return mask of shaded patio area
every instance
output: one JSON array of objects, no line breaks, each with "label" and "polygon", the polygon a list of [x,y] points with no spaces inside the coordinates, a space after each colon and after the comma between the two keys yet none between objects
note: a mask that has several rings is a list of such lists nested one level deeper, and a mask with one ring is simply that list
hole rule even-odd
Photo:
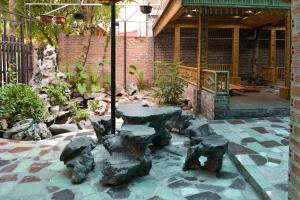
[{"label": "shaded patio area", "polygon": [[72,199],[89,200],[97,199],[106,200],[118,199],[137,200],[193,200],[201,198],[212,199],[235,199],[256,200],[260,198],[248,183],[243,178],[227,155],[225,156],[222,171],[218,176],[206,172],[196,171],[183,172],[182,169],[187,149],[185,144],[189,139],[183,136],[173,135],[172,144],[157,152],[152,152],[153,160],[153,166],[149,175],[135,179],[128,184],[123,185],[116,187],[105,187],[98,181],[102,178],[101,169],[104,159],[109,156],[107,152],[102,145],[98,145],[92,152],[95,157],[96,165],[95,169],[89,174],[85,182],[79,185],[73,185],[70,180],[70,173],[62,162],[58,162],[60,153],[64,147],[70,140],[80,136],[86,136],[95,138],[95,133],[91,130],[80,131],[82,132],[62,134],[50,140],[45,140],[38,142],[25,142],[19,143],[15,141],[0,139],[0,146],[1,155],[0,166],[0,199],[26,199],[41,200],[45,199],[64,200],[74,200]]}]

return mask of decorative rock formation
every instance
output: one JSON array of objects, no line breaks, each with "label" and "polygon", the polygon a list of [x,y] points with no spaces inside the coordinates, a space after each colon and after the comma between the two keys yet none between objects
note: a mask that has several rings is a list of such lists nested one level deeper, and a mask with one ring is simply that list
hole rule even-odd
[{"label": "decorative rock formation", "polygon": [[185,136],[190,138],[195,137],[203,137],[208,136],[213,134],[209,127],[209,126],[206,120],[197,119],[193,119],[188,121],[188,126],[184,128],[181,132],[181,134]]},{"label": "decorative rock formation", "polygon": [[91,122],[94,129],[96,133],[96,135],[98,139],[98,143],[102,143],[104,135],[105,136],[111,134],[111,130],[112,126],[111,123],[111,119],[108,115],[107,117],[95,117],[91,118]]},{"label": "decorative rock formation", "polygon": [[[189,170],[201,169],[217,173],[221,170],[223,162],[223,156],[226,152],[228,147],[228,141],[224,138],[222,136],[214,135],[210,135],[212,136],[192,138],[191,137],[190,146],[188,150],[187,155],[183,168],[184,171]],[[206,162],[203,164],[200,163],[199,159],[202,155],[203,156],[207,158]]]},{"label": "decorative rock formation", "polygon": [[154,108],[156,107],[150,107],[146,104],[121,104],[117,109],[116,115],[124,120],[124,124],[149,124],[150,127],[154,128],[156,133],[153,139],[152,143],[156,146],[161,147],[169,144],[172,137],[170,133],[172,127],[169,127],[173,124],[174,120],[181,116],[182,112],[180,108],[176,107],[169,106]]},{"label": "decorative rock formation", "polygon": [[76,124],[54,124],[50,126],[49,129],[53,135],[56,135],[69,132],[74,132],[79,130]]},{"label": "decorative rock formation", "polygon": [[137,176],[141,176],[149,174],[150,170],[152,166],[152,162],[149,151],[148,146],[151,142],[155,136],[155,130],[145,125],[124,125],[119,131],[118,135],[110,135],[105,137],[103,143],[104,147],[108,150],[111,155],[104,163],[102,183],[109,185],[119,185]]},{"label": "decorative rock formation", "polygon": [[34,122],[32,119],[28,119],[19,122],[15,124],[14,125],[11,129],[8,130],[3,133],[3,138],[9,139],[20,140],[39,140],[48,138],[52,137],[51,133],[48,129],[46,125],[47,124]]},{"label": "decorative rock formation", "polygon": [[89,172],[94,169],[95,164],[93,154],[92,156],[91,152],[96,146],[96,141],[91,138],[85,137],[81,137],[73,140],[67,145],[66,146],[60,156],[60,160],[64,162],[64,163],[68,168],[72,168],[73,172],[72,173],[72,183],[81,183]]},{"label": "decorative rock formation", "polygon": [[[56,85],[56,80],[59,79],[65,80],[66,78],[65,74],[62,73],[57,71],[57,55],[55,51],[55,48],[49,45],[48,44],[46,48],[44,51],[44,56],[43,60],[40,60],[34,65],[33,74],[31,79],[28,84],[38,92],[40,97],[48,108],[49,108],[50,105],[48,96],[42,92],[42,89],[50,84]],[[71,91],[67,91],[65,95],[68,99],[70,97]]]}]

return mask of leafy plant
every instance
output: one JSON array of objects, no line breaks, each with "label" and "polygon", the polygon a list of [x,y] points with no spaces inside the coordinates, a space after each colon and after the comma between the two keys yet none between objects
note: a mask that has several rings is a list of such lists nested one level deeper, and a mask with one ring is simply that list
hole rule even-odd
[{"label": "leafy plant", "polygon": [[101,85],[99,81],[99,73],[93,71],[93,68],[90,66],[88,66],[89,82],[88,89],[89,93],[99,91],[101,89]]},{"label": "leafy plant", "polygon": [[99,110],[100,107],[99,100],[91,100],[89,101],[88,102],[88,107],[94,112],[96,112],[98,108]]},{"label": "leafy plant", "polygon": [[130,65],[129,67],[131,71],[129,71],[129,74],[134,75],[136,77],[138,90],[143,90],[147,89],[147,86],[144,80],[144,69],[137,69],[135,65]]},{"label": "leafy plant", "polygon": [[0,119],[6,119],[9,124],[28,118],[41,119],[46,116],[47,112],[44,106],[42,101],[34,90],[27,86],[23,84],[9,84],[0,89]]},{"label": "leafy plant", "polygon": [[64,105],[66,102],[67,101],[66,92],[67,91],[69,87],[67,83],[58,78],[56,78],[55,81],[55,83],[47,86],[44,88],[43,89],[44,93],[45,91],[46,93],[50,99],[50,103],[53,105]]},{"label": "leafy plant", "polygon": [[8,70],[9,76],[9,82],[12,84],[16,84],[18,80],[17,80],[18,78],[17,67],[15,63],[10,63],[9,66]]},{"label": "leafy plant", "polygon": [[74,102],[70,103],[70,110],[72,117],[73,120],[77,122],[82,120],[86,120],[88,118],[89,114],[83,109],[82,110],[82,106],[77,102]]},{"label": "leafy plant", "polygon": [[[156,80],[155,83],[156,85],[159,89],[156,91],[155,96],[159,99],[161,103],[175,105],[179,103],[180,99],[181,98],[185,88],[188,84],[185,80],[187,79],[187,75],[183,75],[179,74],[178,69],[180,65],[179,63],[170,63],[170,64],[162,62],[157,62],[155,67],[159,68],[163,66],[164,70],[164,73],[159,75]],[[159,71],[161,70],[156,70]]]},{"label": "leafy plant", "polygon": [[71,71],[68,67],[66,73],[68,82],[69,82],[72,87],[73,91],[80,93],[82,96],[86,93],[90,94],[93,92],[98,91],[101,89],[101,85],[99,81],[99,73],[93,71],[93,68],[90,66],[88,66],[88,69],[85,69],[81,62],[77,62],[75,65],[75,69]]}]

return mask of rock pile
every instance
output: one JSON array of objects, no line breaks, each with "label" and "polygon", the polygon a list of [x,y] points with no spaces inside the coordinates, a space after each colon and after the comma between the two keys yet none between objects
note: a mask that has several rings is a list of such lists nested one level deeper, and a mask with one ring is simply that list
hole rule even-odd
[{"label": "rock pile", "polygon": [[152,162],[149,151],[148,146],[152,141],[155,136],[155,130],[145,125],[124,125],[119,131],[117,135],[113,135],[105,136],[103,141],[103,145],[111,155],[104,163],[102,183],[109,185],[119,185],[128,181],[135,177],[149,174],[152,166]]},{"label": "rock pile", "polygon": [[27,119],[14,124],[13,127],[3,132],[3,138],[7,139],[22,140],[37,140],[46,139],[52,137],[51,133],[48,128],[46,124],[33,121],[33,119]]},{"label": "rock pile", "polygon": [[[65,80],[66,78],[65,74],[57,70],[57,55],[55,51],[55,48],[49,45],[47,45],[47,46],[43,53],[44,55],[43,60],[39,60],[35,65],[33,69],[33,74],[31,80],[29,81],[29,85],[38,92],[40,97],[47,106],[49,109],[50,105],[48,95],[42,92],[42,90],[45,87],[52,84],[55,85],[57,80],[58,79]],[[67,91],[65,95],[69,98],[71,94],[71,91]]]},{"label": "rock pile", "polygon": [[72,169],[72,183],[73,183],[77,184],[83,182],[85,178],[88,173],[94,169],[95,163],[94,158],[91,152],[96,146],[96,141],[90,138],[86,137],[79,137],[81,138],[77,138],[72,141],[65,147],[60,156],[60,160],[64,162],[64,163],[67,167]]}]

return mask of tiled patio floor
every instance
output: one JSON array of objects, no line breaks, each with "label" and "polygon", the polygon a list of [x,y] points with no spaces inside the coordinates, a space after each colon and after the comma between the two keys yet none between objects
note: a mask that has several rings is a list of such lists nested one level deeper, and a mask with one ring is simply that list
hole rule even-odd
[{"label": "tiled patio floor", "polygon": [[98,145],[93,152],[96,162],[96,167],[94,171],[88,175],[87,181],[79,185],[72,185],[70,181],[70,174],[62,162],[58,161],[61,152],[64,147],[72,138],[84,135],[95,137],[94,133],[88,131],[86,132],[65,134],[50,140],[46,140],[38,142],[17,142],[0,139],[0,200],[45,200],[49,199],[60,200],[68,200],[72,199],[85,200],[109,200],[113,199],[142,200],[199,200],[203,199],[208,200],[217,200],[221,199],[234,200],[253,200],[260,199],[249,184],[241,176],[234,165],[226,155],[222,172],[217,178],[215,175],[197,171],[183,172],[181,169],[185,158],[186,150],[184,142],[188,140],[187,138],[174,135],[170,146],[153,154],[153,166],[149,175],[135,179],[127,185],[113,188],[103,186],[99,181],[101,178],[101,169],[103,161],[108,155],[102,145]]},{"label": "tiled patio floor", "polygon": [[229,148],[229,154],[239,168],[242,173],[250,182],[258,192],[265,196],[266,198],[280,200],[287,199],[288,168],[289,146],[288,138],[289,134],[289,120],[288,116],[283,118],[268,118],[257,120],[259,119],[239,120],[215,121],[210,123],[211,128],[218,134],[222,135],[231,141]]}]

